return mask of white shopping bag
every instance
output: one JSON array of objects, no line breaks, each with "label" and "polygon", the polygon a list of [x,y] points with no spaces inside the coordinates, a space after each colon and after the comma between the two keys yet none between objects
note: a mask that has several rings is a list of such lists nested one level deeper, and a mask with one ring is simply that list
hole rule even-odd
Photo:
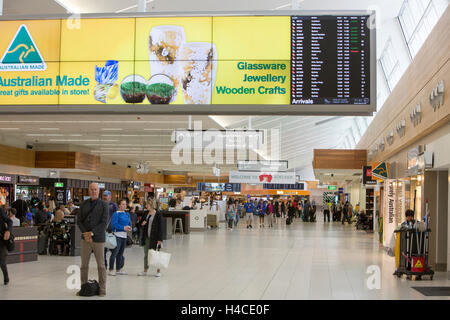
[{"label": "white shopping bag", "polygon": [[114,234],[106,232],[105,241],[105,248],[112,250],[114,250],[117,246],[117,242],[116,237]]},{"label": "white shopping bag", "polygon": [[160,251],[156,251],[152,249],[151,249],[149,253],[150,254],[149,265],[158,268],[156,269],[160,269],[162,268],[167,269],[170,261],[171,255],[172,254]]}]

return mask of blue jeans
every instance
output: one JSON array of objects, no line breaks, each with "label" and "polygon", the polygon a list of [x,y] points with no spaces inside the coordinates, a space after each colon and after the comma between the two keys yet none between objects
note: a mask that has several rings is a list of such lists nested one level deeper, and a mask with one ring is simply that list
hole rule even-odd
[{"label": "blue jeans", "polygon": [[123,256],[126,245],[127,240],[126,238],[122,238],[116,237],[117,243],[117,247],[113,250],[111,255],[110,258],[110,262],[109,269],[111,272],[114,268],[114,262],[116,262],[116,268],[118,272],[120,270],[123,263]]}]

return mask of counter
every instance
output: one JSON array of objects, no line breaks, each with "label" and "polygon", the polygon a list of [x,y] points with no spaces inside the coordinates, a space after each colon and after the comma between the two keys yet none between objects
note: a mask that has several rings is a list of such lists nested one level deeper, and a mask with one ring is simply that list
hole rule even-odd
[{"label": "counter", "polygon": [[8,253],[7,260],[7,264],[30,262],[38,260],[38,227],[13,227],[12,233],[15,238],[15,247],[14,251]]},{"label": "counter", "polygon": [[183,230],[185,234],[189,234],[190,232],[190,210],[176,210],[172,211],[162,211],[161,214],[162,214],[164,218],[168,217],[172,218],[172,222],[173,224],[176,218],[181,218],[183,223]]}]

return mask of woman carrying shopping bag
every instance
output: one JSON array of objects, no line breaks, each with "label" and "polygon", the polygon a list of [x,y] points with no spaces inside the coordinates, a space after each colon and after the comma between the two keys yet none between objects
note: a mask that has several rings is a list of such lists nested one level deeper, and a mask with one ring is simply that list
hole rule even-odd
[{"label": "woman carrying shopping bag", "polygon": [[[140,222],[141,229],[140,244],[142,246],[144,246],[144,271],[139,273],[138,276],[147,276],[147,272],[149,268],[148,258],[148,254],[150,249],[156,250],[161,247],[163,239],[163,218],[160,212],[154,209],[151,202],[145,202],[144,205],[146,211],[149,211],[143,217]],[[161,277],[160,269],[157,269],[156,277]]]},{"label": "woman carrying shopping bag", "polygon": [[[116,237],[116,248],[114,248],[110,257],[109,268],[109,276],[122,275],[128,274],[122,270],[123,265],[124,253],[126,247],[127,241],[127,232],[132,231],[131,224],[130,214],[125,211],[127,207],[126,200],[124,199],[119,202],[119,209],[113,214],[111,224],[114,236]],[[114,263],[116,263],[116,271],[114,271]]]}]

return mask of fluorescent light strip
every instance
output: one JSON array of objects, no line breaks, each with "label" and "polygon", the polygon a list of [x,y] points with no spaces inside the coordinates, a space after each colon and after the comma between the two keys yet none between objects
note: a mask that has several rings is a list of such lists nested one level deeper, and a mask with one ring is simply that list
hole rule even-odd
[{"label": "fluorescent light strip", "polygon": [[58,131],[61,129],[59,128],[39,128],[39,130],[52,131]]},{"label": "fluorescent light strip", "polygon": [[173,123],[179,123],[186,124],[187,122],[188,121],[172,120],[174,121],[164,120],[155,121],[149,120],[122,121],[108,120],[104,121],[92,120],[0,120],[0,123],[56,123],[87,123],[85,124],[94,123],[108,123],[112,124],[117,123],[166,123],[172,124]]},{"label": "fluorescent light strip", "polygon": [[277,7],[274,9],[272,10],[277,10],[288,7],[292,5],[293,4],[290,3]]},{"label": "fluorescent light strip", "polygon": [[131,134],[103,134],[100,136],[105,137],[166,137],[171,135],[149,135]]},{"label": "fluorescent light strip", "polygon": [[45,136],[49,137],[64,136],[63,134],[26,134],[26,136],[37,137],[47,137]]},{"label": "fluorescent light strip", "polygon": [[[119,13],[127,11],[138,7],[138,5],[134,5],[117,11],[114,13]],[[147,0],[147,4],[154,1],[155,0]]]},{"label": "fluorescent light strip", "polygon": [[0,130],[8,131],[8,130],[12,131],[17,130],[19,130],[19,128],[0,128]]},{"label": "fluorescent light strip", "polygon": [[133,147],[171,147],[171,148],[175,145],[148,145],[130,144],[82,144],[85,146],[116,146]]},{"label": "fluorescent light strip", "polygon": [[120,140],[110,140],[92,139],[49,139],[49,141],[56,142],[117,142]]},{"label": "fluorescent light strip", "polygon": [[124,129],[120,128],[103,128],[100,130],[105,131],[121,131]]}]

